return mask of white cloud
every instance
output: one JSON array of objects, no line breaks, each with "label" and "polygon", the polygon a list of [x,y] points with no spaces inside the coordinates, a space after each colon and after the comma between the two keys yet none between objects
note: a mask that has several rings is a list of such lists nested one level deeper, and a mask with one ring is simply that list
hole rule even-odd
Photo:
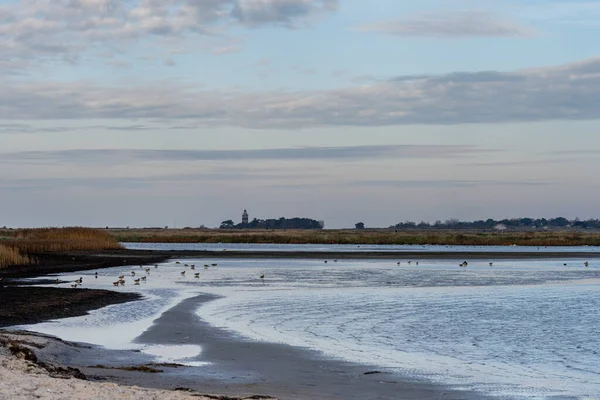
[{"label": "white cloud", "polygon": [[317,14],[337,9],[338,0],[134,0],[128,2],[117,0],[21,0],[16,2],[0,4],[0,68],[9,61],[24,60],[32,63],[41,59],[66,57],[71,58],[93,47],[117,47],[128,41],[138,41],[154,37],[164,38],[185,37],[219,34],[234,24],[255,27],[274,25],[293,27]]},{"label": "white cloud", "polygon": [[20,82],[0,81],[0,119],[136,119],[185,119],[205,125],[236,126],[255,128],[297,128],[344,125],[363,126],[377,126],[411,124],[446,124],[511,122],[553,120],[583,120],[600,118],[600,57],[566,65],[507,72],[486,71],[454,73],[435,76],[400,76],[386,81],[336,90],[247,92],[210,90],[170,81],[113,86],[108,87],[86,82],[61,83],[45,82]]},{"label": "white cloud", "polygon": [[382,22],[359,26],[357,30],[380,32],[398,36],[443,37],[525,37],[535,35],[535,29],[493,14],[479,11],[461,11],[463,12],[425,14],[394,21]]}]

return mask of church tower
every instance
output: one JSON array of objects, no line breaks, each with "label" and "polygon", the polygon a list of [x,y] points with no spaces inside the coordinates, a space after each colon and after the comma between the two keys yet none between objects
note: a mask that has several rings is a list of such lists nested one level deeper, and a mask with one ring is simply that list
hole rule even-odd
[{"label": "church tower", "polygon": [[245,226],[247,226],[249,222],[249,216],[246,209],[245,209],[242,216],[242,224]]}]

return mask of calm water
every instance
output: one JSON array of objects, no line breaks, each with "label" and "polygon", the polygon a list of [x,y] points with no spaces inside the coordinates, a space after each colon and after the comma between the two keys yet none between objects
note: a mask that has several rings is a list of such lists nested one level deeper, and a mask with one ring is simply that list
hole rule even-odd
[{"label": "calm water", "polygon": [[538,252],[542,251],[555,252],[600,252],[600,246],[576,246],[570,247],[566,246],[554,247],[519,246],[457,246],[435,245],[370,245],[364,244],[360,245],[296,244],[265,244],[223,243],[127,243],[122,243],[127,249],[146,250],[189,250],[200,251],[204,250],[215,251],[230,250],[253,251],[304,251],[308,252],[349,251],[357,252],[376,251],[389,251],[456,252]]},{"label": "calm water", "polygon": [[[183,362],[199,366],[208,361],[202,358],[201,348],[158,348],[137,343],[135,338],[152,324],[158,315],[184,299],[200,293],[214,293],[224,297],[201,306],[196,313],[211,324],[237,333],[248,339],[283,343],[319,350],[330,357],[371,364],[406,375],[442,382],[511,399],[600,398],[600,260],[590,260],[590,267],[584,267],[583,261],[561,260],[511,261],[471,263],[467,268],[459,268],[454,261],[422,261],[419,266],[383,261],[341,261],[336,263],[311,260],[262,260],[220,259],[216,267],[202,268],[209,260],[170,261],[152,270],[145,284],[133,286],[130,276],[126,286],[117,290],[141,291],[147,295],[146,301],[112,306],[86,316],[37,325],[28,328],[60,336],[68,340],[86,341],[114,348],[137,348],[162,360]],[[68,277],[84,276],[84,287],[110,287],[115,277],[132,268],[99,269],[99,278],[94,280],[92,271]],[[197,265],[195,271],[183,266],[183,262]],[[137,276],[144,272],[136,266]],[[194,278],[194,272],[200,272],[200,278]]]}]

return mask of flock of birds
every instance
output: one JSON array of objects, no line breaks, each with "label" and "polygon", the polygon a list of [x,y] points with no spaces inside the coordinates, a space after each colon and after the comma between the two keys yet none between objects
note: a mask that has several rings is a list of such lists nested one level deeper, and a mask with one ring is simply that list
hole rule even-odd
[{"label": "flock of birds", "polygon": [[[133,280],[133,285],[139,285],[143,282],[147,282],[147,278],[150,274],[152,269],[141,265],[139,267],[145,271],[145,275],[140,276],[136,279],[136,271],[131,271],[130,276]],[[125,286],[126,282],[126,275],[124,274],[119,276],[117,280],[112,283],[114,287]],[[196,264],[182,264],[186,269],[180,272],[181,277],[185,277],[187,270],[196,271]],[[70,286],[75,289],[83,283],[83,276],[72,282]],[[213,263],[211,264],[204,264],[204,270],[207,270],[211,267],[216,267],[218,263]],[[200,272],[193,272],[194,278],[199,279],[200,277]],[[55,283],[58,284],[66,283],[57,278]],[[262,281],[266,277],[264,272],[259,277]],[[95,272],[94,277],[98,279],[98,272]],[[175,264],[180,265],[181,261],[176,261]],[[154,265],[154,269],[158,269],[159,265]]]},{"label": "flock of birds", "polygon": [[[136,271],[131,271],[131,276],[133,278],[134,285],[140,285],[140,282],[146,282],[147,278],[151,271],[151,268],[140,265],[140,269],[144,269],[146,275],[141,276],[135,279]],[[116,287],[125,285],[125,275],[120,275],[117,280],[112,283]],[[76,288],[83,283],[83,277],[80,278],[72,282],[71,287]],[[194,271],[196,268],[195,264],[189,264],[185,263],[184,267]],[[211,264],[205,264],[203,269],[208,270],[211,266],[216,267],[218,263],[213,263]],[[468,261],[464,261],[457,265],[460,267],[468,267]],[[200,272],[194,272],[194,278],[200,279]],[[259,277],[261,280],[265,280],[265,273],[261,273]],[[55,284],[66,283],[57,278]],[[180,272],[181,276],[185,276],[187,269]],[[584,266],[589,268],[589,262],[585,261]],[[492,261],[487,264],[491,267],[494,265]],[[399,266],[403,264],[399,260],[396,264]],[[407,265],[412,265],[412,261],[407,261]],[[95,278],[98,279],[98,272],[95,272]],[[181,261],[176,261],[175,264],[180,265]],[[158,269],[159,265],[154,265],[154,269]],[[419,262],[415,260],[415,265],[418,266]],[[324,260],[324,264],[328,264],[328,260]],[[332,262],[338,263],[337,258]],[[562,265],[566,266],[569,264],[565,263]]]}]

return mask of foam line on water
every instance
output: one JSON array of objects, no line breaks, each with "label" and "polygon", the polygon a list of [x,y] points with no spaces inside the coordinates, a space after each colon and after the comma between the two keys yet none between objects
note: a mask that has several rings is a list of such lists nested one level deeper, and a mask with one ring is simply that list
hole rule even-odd
[{"label": "foam line on water", "polygon": [[202,366],[209,365],[209,362],[192,361],[191,359],[199,357],[202,350],[201,346],[195,345],[150,345],[142,348],[141,351],[146,354],[153,356],[159,363],[175,363],[190,366]]}]

